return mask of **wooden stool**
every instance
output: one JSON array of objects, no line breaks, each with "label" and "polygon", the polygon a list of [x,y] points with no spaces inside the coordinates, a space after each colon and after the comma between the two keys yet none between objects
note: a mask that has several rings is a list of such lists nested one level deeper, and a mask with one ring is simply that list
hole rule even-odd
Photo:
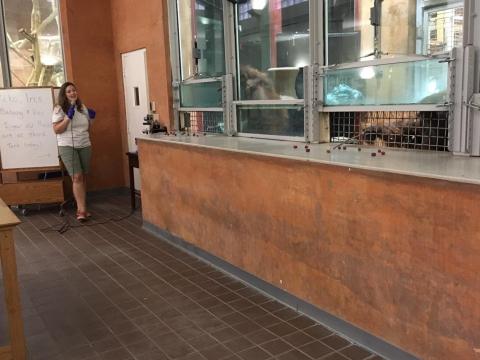
[{"label": "wooden stool", "polygon": [[26,349],[22,318],[21,314],[20,295],[18,283],[13,236],[13,228],[21,222],[0,198],[0,256],[3,274],[3,280],[9,331],[10,335],[10,346],[0,347],[0,360],[26,360]]}]

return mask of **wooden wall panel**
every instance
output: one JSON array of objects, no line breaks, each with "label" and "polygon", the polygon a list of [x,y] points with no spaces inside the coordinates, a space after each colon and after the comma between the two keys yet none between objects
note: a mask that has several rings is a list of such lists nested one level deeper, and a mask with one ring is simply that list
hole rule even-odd
[{"label": "wooden wall panel", "polygon": [[88,190],[96,190],[120,187],[127,185],[123,170],[123,161],[124,155],[122,149],[121,123],[119,119],[119,102],[117,88],[116,58],[115,54],[112,27],[111,2],[107,1],[90,0],[74,1],[60,0],[61,17],[67,79],[74,82],[78,87],[79,95],[86,105],[96,110],[97,116],[91,130],[92,150],[92,156],[91,171],[88,177]]}]

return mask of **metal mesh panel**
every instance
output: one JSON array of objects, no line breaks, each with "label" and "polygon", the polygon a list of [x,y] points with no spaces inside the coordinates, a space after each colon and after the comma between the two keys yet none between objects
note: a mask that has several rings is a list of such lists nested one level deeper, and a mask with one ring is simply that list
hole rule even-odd
[{"label": "metal mesh panel", "polygon": [[185,130],[189,131],[193,133],[224,133],[224,120],[222,112],[200,111],[193,111],[189,112],[184,112],[180,115],[183,116],[183,123]]},{"label": "metal mesh panel", "polygon": [[338,112],[330,114],[330,122],[331,142],[342,142],[381,147],[393,147],[409,149],[444,151],[448,151],[448,112],[430,112],[402,111],[396,112],[376,111],[374,112]]}]

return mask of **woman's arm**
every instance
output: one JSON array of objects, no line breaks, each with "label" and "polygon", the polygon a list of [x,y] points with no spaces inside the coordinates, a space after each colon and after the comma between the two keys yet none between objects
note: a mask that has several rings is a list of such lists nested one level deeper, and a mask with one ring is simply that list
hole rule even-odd
[{"label": "woman's arm", "polygon": [[92,123],[93,123],[96,116],[96,112],[92,109],[88,108],[85,104],[83,104],[83,108],[88,118],[88,130],[90,130]]},{"label": "woman's arm", "polygon": [[71,120],[66,116],[64,116],[64,118],[60,121],[53,124],[53,128],[55,133],[58,134],[65,132]]}]

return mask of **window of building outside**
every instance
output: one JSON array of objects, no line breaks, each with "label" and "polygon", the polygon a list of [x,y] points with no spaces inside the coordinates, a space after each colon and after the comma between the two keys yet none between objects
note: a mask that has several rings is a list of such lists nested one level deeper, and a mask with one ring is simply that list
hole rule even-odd
[{"label": "window of building outside", "polygon": [[423,52],[429,54],[442,53],[450,50],[454,47],[462,46],[463,40],[463,21],[464,11],[463,4],[454,3],[447,6],[434,7],[425,11],[424,20],[425,21],[423,41]]},{"label": "window of building outside", "polygon": [[238,88],[239,100],[255,101],[270,100],[279,101],[278,105],[237,105],[238,132],[286,136],[304,136],[304,122],[303,107],[299,108],[289,105],[282,105],[283,100],[303,100],[303,67],[309,64],[309,2],[305,0],[251,0],[243,4],[239,4],[237,8],[238,74]]},{"label": "window of building outside", "polygon": [[[398,58],[415,55],[428,55],[446,53],[454,47],[462,45],[463,33],[463,2],[438,0],[328,0],[327,23],[327,64],[353,63],[377,59]],[[424,60],[401,62],[396,64],[359,67],[349,69],[329,71],[324,83],[325,104],[329,106],[342,105],[374,105],[439,104],[447,102],[448,66],[435,60]]]},{"label": "window of building outside", "polygon": [[177,4],[178,8],[179,40],[181,54],[180,57],[182,80],[187,80],[195,78],[204,78],[221,76],[225,74],[225,61],[224,38],[223,15],[223,4],[222,0],[178,0]]},{"label": "window of building outside", "polygon": [[463,35],[463,1],[451,0],[327,0],[327,64],[337,64],[369,60],[376,58],[394,57],[414,55],[424,55],[444,53],[461,44]]},{"label": "window of building outside", "polygon": [[3,0],[4,4],[6,32],[12,83],[13,87],[38,86],[60,86],[64,81],[64,70],[62,44],[60,34],[60,24],[57,0]]}]

